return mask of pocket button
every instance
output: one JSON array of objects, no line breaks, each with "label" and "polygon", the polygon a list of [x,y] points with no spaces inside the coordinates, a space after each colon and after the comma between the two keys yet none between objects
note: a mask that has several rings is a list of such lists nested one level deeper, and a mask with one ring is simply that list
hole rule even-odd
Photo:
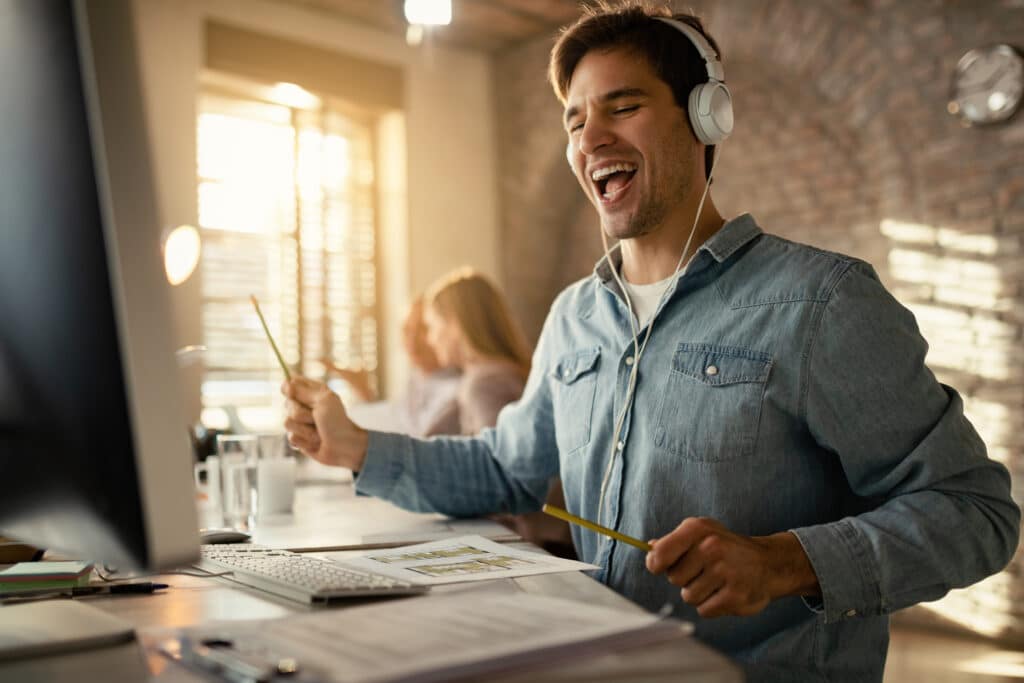
[{"label": "pocket button", "polygon": [[718,375],[718,369],[716,365],[710,365],[706,368],[705,373],[710,376]]}]

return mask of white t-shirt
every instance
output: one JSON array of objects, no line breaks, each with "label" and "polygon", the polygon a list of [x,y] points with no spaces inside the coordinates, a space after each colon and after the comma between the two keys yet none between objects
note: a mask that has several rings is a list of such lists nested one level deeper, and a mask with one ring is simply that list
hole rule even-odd
[{"label": "white t-shirt", "polygon": [[676,275],[674,274],[667,278],[654,283],[641,285],[632,284],[623,278],[623,283],[626,289],[638,322],[638,329],[644,328],[655,313],[662,296],[668,286]]}]

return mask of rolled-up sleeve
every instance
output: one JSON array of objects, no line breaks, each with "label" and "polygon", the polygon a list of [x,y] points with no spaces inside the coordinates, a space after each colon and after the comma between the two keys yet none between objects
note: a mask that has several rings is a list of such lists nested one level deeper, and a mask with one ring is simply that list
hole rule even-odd
[{"label": "rolled-up sleeve", "polygon": [[927,348],[912,314],[892,298],[866,264],[852,264],[840,277],[822,308],[805,359],[802,407],[810,433],[826,454],[838,458],[852,491],[864,501],[869,511],[830,523],[794,529],[818,577],[822,595],[819,607],[828,622],[860,616],[885,614],[919,602],[937,599],[953,588],[964,587],[1002,569],[1011,558],[1019,540],[1020,510],[1011,498],[1009,474],[1004,466],[988,458],[984,443],[964,415],[962,399],[954,390],[939,383],[925,364]]}]

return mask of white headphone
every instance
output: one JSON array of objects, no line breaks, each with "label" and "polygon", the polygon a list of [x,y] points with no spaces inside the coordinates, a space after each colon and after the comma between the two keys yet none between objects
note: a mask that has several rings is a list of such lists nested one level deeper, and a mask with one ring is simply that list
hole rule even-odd
[{"label": "white headphone", "polygon": [[717,54],[703,35],[693,27],[681,21],[665,17],[656,17],[657,20],[674,27],[689,39],[705,62],[708,78],[708,82],[697,85],[690,91],[688,99],[688,116],[696,136],[701,143],[707,145],[716,145],[724,141],[732,132],[734,121],[731,95],[725,83],[724,69]]},{"label": "white headphone", "polygon": [[[708,77],[708,81],[694,87],[689,94],[687,104],[688,117],[698,141],[707,146],[716,145],[724,141],[733,131],[734,119],[731,94],[724,81],[724,69],[715,51],[701,33],[686,23],[675,19],[663,17],[654,18],[675,28],[686,36],[694,46],[705,63]],[[572,145],[571,140],[566,147],[566,159],[572,167]]]}]

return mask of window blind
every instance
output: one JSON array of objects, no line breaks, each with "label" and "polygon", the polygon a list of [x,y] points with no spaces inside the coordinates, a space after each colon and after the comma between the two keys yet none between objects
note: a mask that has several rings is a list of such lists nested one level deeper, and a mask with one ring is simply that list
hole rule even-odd
[{"label": "window blind", "polygon": [[220,92],[205,92],[200,97],[198,119],[198,194],[199,222],[204,244],[201,266],[201,307],[203,342],[208,348],[202,390],[203,409],[235,407],[246,426],[259,429],[279,427],[283,408],[278,389],[282,376],[248,298],[255,294],[284,357],[293,370],[310,377],[322,377],[321,358],[330,358],[338,365],[368,369],[374,382],[378,365],[378,326],[375,211],[375,179],[372,120],[325,104],[316,110],[305,110]]}]

